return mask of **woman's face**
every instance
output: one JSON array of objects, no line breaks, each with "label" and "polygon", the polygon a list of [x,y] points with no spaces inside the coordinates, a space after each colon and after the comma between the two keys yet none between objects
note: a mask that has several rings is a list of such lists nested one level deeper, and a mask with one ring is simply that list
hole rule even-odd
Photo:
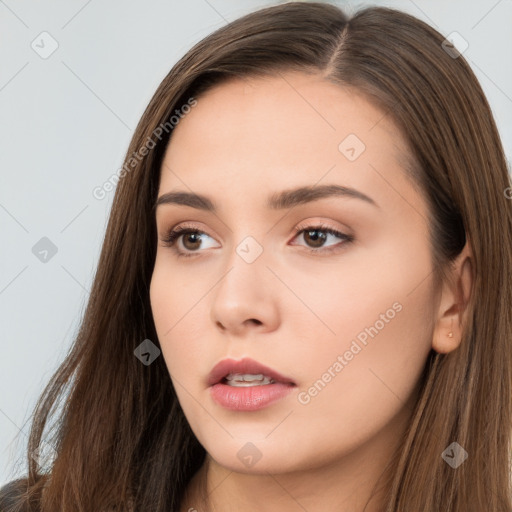
[{"label": "woman's face", "polygon": [[[387,457],[412,411],[424,365],[432,344],[436,301],[429,248],[426,203],[406,177],[402,162],[408,148],[388,116],[355,92],[302,73],[288,73],[276,78],[233,80],[210,89],[176,125],[162,165],[159,195],[181,193],[158,206],[156,216],[159,243],[150,288],[152,311],[163,355],[183,411],[200,443],[217,463],[236,472],[281,472],[319,467],[358,453],[370,462]],[[293,384],[261,379],[259,368],[223,366],[212,387],[208,384],[211,370],[223,359],[239,360],[250,358],[290,379]],[[178,235],[170,247],[162,242],[170,229],[179,227],[201,232]],[[206,197],[208,201],[193,199],[194,194]],[[245,385],[236,374],[246,374]],[[233,379],[219,381],[229,373]]]}]

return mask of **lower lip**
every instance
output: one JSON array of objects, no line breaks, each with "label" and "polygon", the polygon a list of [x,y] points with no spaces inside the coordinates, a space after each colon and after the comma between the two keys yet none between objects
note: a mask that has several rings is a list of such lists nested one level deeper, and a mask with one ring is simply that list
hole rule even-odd
[{"label": "lower lip", "polygon": [[282,398],[287,394],[296,386],[277,382],[272,384],[250,386],[246,387],[238,387],[232,386],[222,383],[218,383],[210,387],[212,398],[220,405],[228,409],[238,411],[255,411],[261,409]]}]

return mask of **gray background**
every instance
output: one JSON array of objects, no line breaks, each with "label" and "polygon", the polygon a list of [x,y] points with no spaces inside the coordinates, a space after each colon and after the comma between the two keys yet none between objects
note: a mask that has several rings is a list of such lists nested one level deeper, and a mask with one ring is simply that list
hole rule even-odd
[{"label": "gray background", "polygon": [[[0,253],[0,320],[2,341],[0,367],[0,486],[26,470],[15,465],[25,446],[32,409],[41,390],[64,357],[75,335],[88,298],[114,192],[99,201],[91,192],[120,168],[134,127],[156,88],[172,66],[193,44],[217,28],[252,10],[281,2],[246,0],[132,1],[28,1],[0,0],[0,145],[0,220],[2,249]],[[407,11],[432,25],[446,36],[455,30],[470,44],[464,53],[482,85],[493,110],[508,158],[512,156],[512,0],[486,1],[404,0],[379,3]],[[44,236],[58,249],[42,262],[32,249]],[[337,4],[354,8],[377,2],[341,2]],[[54,44],[59,48],[46,57]]]}]

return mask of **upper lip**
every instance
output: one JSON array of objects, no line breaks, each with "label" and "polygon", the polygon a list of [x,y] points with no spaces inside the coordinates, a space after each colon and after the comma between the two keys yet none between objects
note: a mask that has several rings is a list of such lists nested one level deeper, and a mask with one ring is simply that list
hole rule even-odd
[{"label": "upper lip", "polygon": [[291,378],[284,376],[275,370],[260,363],[250,358],[244,358],[240,360],[225,359],[221,361],[213,367],[209,375],[208,381],[208,385],[211,386],[218,383],[230,373],[249,374],[262,374],[273,379],[276,382],[295,384]]}]

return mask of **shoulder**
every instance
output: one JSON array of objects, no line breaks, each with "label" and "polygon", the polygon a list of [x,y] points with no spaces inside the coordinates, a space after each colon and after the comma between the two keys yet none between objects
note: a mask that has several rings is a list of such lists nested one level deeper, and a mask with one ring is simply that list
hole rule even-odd
[{"label": "shoulder", "polygon": [[22,512],[27,509],[22,505],[23,503],[22,497],[27,488],[27,480],[24,478],[20,478],[9,482],[0,487],[0,510],[1,512],[17,511]]}]

